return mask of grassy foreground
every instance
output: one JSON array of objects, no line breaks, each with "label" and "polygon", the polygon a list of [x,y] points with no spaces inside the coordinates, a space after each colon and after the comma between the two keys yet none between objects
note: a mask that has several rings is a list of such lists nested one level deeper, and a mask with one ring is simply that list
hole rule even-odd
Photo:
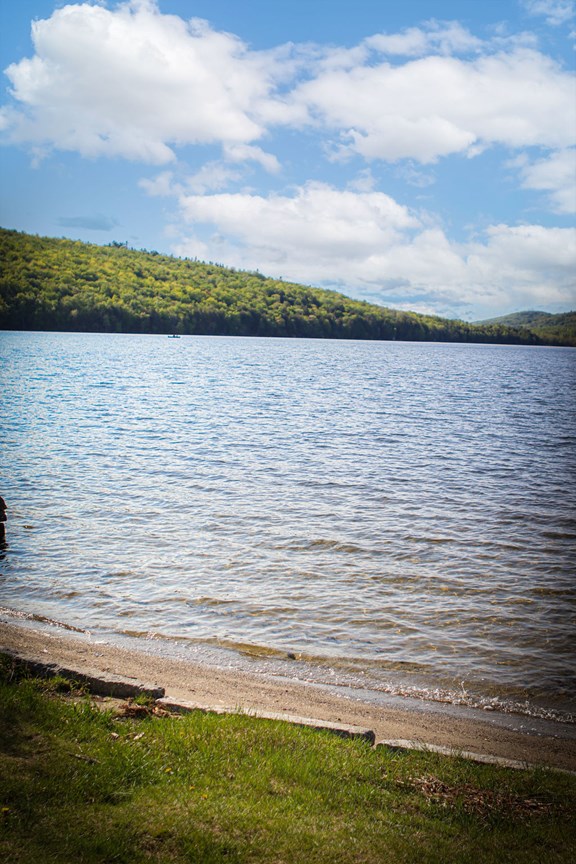
[{"label": "grassy foreground", "polygon": [[102,711],[85,698],[57,692],[66,682],[19,679],[9,661],[3,661],[0,680],[0,860],[7,862],[196,862],[303,862],[307,864],[424,862],[565,862],[576,858],[576,777],[542,771],[511,771],[428,754],[393,752],[278,722],[196,713],[181,718],[158,716],[145,706],[127,705],[123,711]]}]

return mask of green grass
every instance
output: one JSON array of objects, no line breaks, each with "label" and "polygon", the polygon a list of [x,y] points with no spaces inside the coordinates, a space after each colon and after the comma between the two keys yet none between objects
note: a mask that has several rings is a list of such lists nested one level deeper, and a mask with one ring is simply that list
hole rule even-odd
[{"label": "green grass", "polygon": [[511,771],[431,754],[394,752],[315,731],[247,717],[191,714],[181,718],[156,716],[142,705],[136,718],[99,710],[84,696],[66,694],[66,685],[18,678],[6,660],[0,685],[0,861],[27,864],[58,862],[228,862],[305,862],[309,864],[445,862],[563,862],[575,859],[576,777],[546,771]]}]

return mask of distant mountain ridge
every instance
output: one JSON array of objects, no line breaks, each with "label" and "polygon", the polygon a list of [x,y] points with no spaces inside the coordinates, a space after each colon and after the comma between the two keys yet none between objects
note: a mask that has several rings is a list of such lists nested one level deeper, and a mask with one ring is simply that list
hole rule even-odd
[{"label": "distant mountain ridge", "polygon": [[530,311],[524,311],[512,313],[494,318],[484,319],[472,322],[479,325],[498,323],[508,326],[529,326],[540,323],[545,320],[554,317],[552,314],[544,311],[528,310]]},{"label": "distant mountain ridge", "polygon": [[473,322],[479,326],[501,326],[528,329],[542,338],[550,340],[559,339],[563,340],[564,344],[576,345],[576,311],[554,314],[543,311],[529,310],[509,314],[504,316]]},{"label": "distant mountain ridge", "polygon": [[265,277],[259,272],[242,271],[216,264],[178,258],[144,250],[138,251],[118,242],[103,246],[65,239],[48,238],[0,228],[0,329],[255,336],[520,344],[576,344],[576,333],[567,341],[568,328],[555,327],[553,333],[499,323],[473,324],[389,308],[353,299],[337,292]]}]

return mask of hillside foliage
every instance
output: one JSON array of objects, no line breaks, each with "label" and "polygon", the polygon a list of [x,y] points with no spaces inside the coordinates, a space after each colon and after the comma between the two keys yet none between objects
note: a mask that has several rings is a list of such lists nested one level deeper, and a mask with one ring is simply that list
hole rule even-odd
[{"label": "hillside foliage", "polygon": [[40,237],[0,228],[0,329],[258,336],[511,343],[538,344],[545,342],[568,344],[560,337],[541,337],[528,328],[512,328],[499,324],[476,325],[408,312],[403,312],[348,298],[340,293],[264,277],[261,273],[240,271],[215,264],[171,257],[143,250],[137,251],[117,242],[103,247],[78,241]]},{"label": "hillside foliage", "polygon": [[576,311],[554,314],[542,311],[530,310],[511,314],[476,323],[483,325],[493,325],[517,328],[527,328],[544,340],[552,342],[556,341],[565,344],[576,345]]}]

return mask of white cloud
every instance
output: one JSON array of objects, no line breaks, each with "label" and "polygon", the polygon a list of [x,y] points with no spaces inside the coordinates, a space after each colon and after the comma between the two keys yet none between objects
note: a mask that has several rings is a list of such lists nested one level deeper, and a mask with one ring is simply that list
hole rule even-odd
[{"label": "white cloud", "polygon": [[546,158],[535,162],[531,164],[526,157],[520,160],[522,183],[524,188],[548,192],[553,211],[562,214],[576,213],[576,148],[569,148],[552,153]]},{"label": "white cloud", "polygon": [[234,144],[223,147],[224,159],[207,161],[194,174],[184,174],[182,170],[178,172],[163,171],[154,178],[142,178],[138,183],[151,197],[176,197],[189,193],[202,194],[225,189],[231,184],[241,180],[245,174],[238,165],[251,161],[258,163],[269,173],[275,174],[282,170],[278,160],[258,147],[241,144]]},{"label": "white cloud", "polygon": [[576,304],[576,288],[574,277],[576,270],[576,229],[548,228],[538,225],[527,225],[517,226],[497,225],[487,228],[485,243],[477,241],[469,245],[467,252],[467,267],[471,282],[484,292],[489,301],[485,308],[501,308],[506,305],[512,308],[537,308]]},{"label": "white cloud", "polygon": [[196,173],[185,176],[180,176],[171,171],[163,171],[154,178],[142,178],[139,182],[139,186],[147,192],[151,197],[177,197],[181,195],[191,193],[200,195],[211,192],[224,189],[233,181],[241,179],[241,172],[220,160],[206,162]]},{"label": "white cloud", "polygon": [[231,146],[251,143],[264,133],[264,127],[257,117],[259,104],[270,99],[276,68],[274,53],[250,52],[236,36],[213,31],[207,23],[196,19],[186,22],[176,16],[161,14],[154,3],[138,0],[112,11],[95,5],[69,5],[55,11],[50,19],[33,22],[32,33],[36,54],[11,66],[5,71],[12,84],[12,92],[22,109],[17,117],[8,115],[13,141],[52,145],[65,150],[74,150],[85,156],[118,156],[160,164],[174,160],[174,145],[220,142]]},{"label": "white cloud", "polygon": [[173,172],[169,171],[164,171],[152,179],[144,178],[139,181],[139,186],[147,192],[151,197],[168,197],[180,194],[182,187],[175,182]]},{"label": "white cloud", "polygon": [[[456,22],[434,22],[396,34],[376,34],[350,49],[286,45],[267,52],[252,51],[233,34],[215,31],[204,21],[162,14],[152,0],[134,0],[111,10],[99,5],[69,5],[55,11],[51,18],[33,23],[34,56],[7,68],[16,107],[5,109],[0,120],[11,140],[46,150],[51,146],[89,156],[118,156],[160,165],[174,161],[177,148],[190,144],[222,144],[228,161],[254,161],[271,174],[280,171],[277,156],[255,144],[274,127],[310,128],[319,135],[335,135],[336,153],[389,161],[409,159],[425,164],[453,154],[475,155],[494,143],[515,149],[537,146],[560,148],[570,146],[576,134],[576,119],[573,104],[574,77],[540,53],[517,44],[497,54]],[[382,53],[417,58],[395,63],[382,62]],[[451,56],[455,51],[475,53],[474,59]]]},{"label": "white cloud", "polygon": [[347,188],[355,192],[365,193],[374,191],[377,185],[376,180],[371,171],[370,168],[365,168],[358,173],[348,184]]},{"label": "white cloud", "polygon": [[536,146],[557,147],[570,146],[576,134],[576,112],[573,105],[574,76],[557,67],[549,58],[529,49],[517,48],[512,52],[479,57],[471,62],[451,57],[431,56],[397,65],[382,63],[375,66],[363,65],[347,70],[330,70],[300,85],[293,96],[319,122],[341,133],[341,151],[360,154],[366,158],[393,161],[408,158],[424,163],[434,162],[440,157],[455,153],[475,154],[479,147],[499,144],[512,148]]},{"label": "white cloud", "polygon": [[415,57],[433,53],[447,54],[464,53],[481,49],[482,45],[481,40],[474,36],[457,22],[443,22],[431,21],[425,29],[418,27],[409,28],[398,34],[389,34],[385,33],[377,34],[366,39],[364,44],[371,49],[389,55],[398,55]]},{"label": "white cloud", "polygon": [[[88,156],[121,157],[172,168],[139,183],[149,195],[176,197],[188,234],[173,251],[310,283],[329,285],[383,302],[454,313],[468,305],[488,314],[501,307],[573,305],[574,236],[568,229],[495,225],[474,241],[455,244],[429,214],[414,212],[378,190],[377,161],[398,162],[390,176],[413,186],[431,186],[442,173],[423,168],[455,153],[471,158],[496,145],[510,152],[523,188],[544,193],[554,211],[564,214],[573,210],[573,144],[576,134],[574,76],[535,48],[528,34],[482,42],[456,22],[430,22],[398,34],[378,33],[349,48],[290,44],[265,52],[253,51],[233,34],[215,31],[204,21],[162,14],[153,0],[133,0],[110,9],[104,3],[67,5],[33,25],[34,56],[8,67],[14,103],[0,110],[0,127],[11,142],[27,144],[38,162],[55,147]],[[372,165],[354,163],[340,190],[325,183],[299,181],[291,191],[265,195],[229,191],[254,168],[277,176],[283,168],[272,146],[287,128],[293,133],[294,159],[333,176],[342,166],[319,164],[319,157],[331,151],[335,160],[359,156]],[[534,14],[545,14],[553,24],[567,21],[568,4],[560,0],[530,0],[526,7]],[[198,149],[206,158],[192,174],[179,159],[182,146],[217,145],[222,149]]]},{"label": "white cloud", "polygon": [[555,26],[559,26],[572,20],[575,16],[575,6],[573,0],[524,0],[523,5],[529,14],[535,16],[544,16],[548,24]]},{"label": "white cloud", "polygon": [[[338,288],[347,293],[386,304],[405,305],[417,309],[435,308],[439,313],[458,315],[465,309],[474,310],[473,317],[486,317],[498,308],[537,308],[575,304],[576,232],[571,229],[499,225],[489,227],[482,236],[465,243],[452,243],[439,226],[427,226],[423,217],[413,213],[382,193],[342,191],[320,184],[309,184],[295,190],[293,196],[230,194],[203,196],[184,195],[180,198],[183,220],[194,227],[194,232],[174,246],[176,254],[202,257],[247,269],[258,269],[269,275]],[[201,226],[208,226],[212,236],[201,236]]]},{"label": "white cloud", "polygon": [[[576,288],[574,277],[576,270],[576,231],[572,229],[548,228],[537,225],[515,226],[498,225],[488,227],[481,237],[464,243],[452,243],[440,229],[428,229],[417,234],[412,241],[395,247],[384,253],[379,263],[392,279],[404,280],[402,288],[403,295],[417,297],[419,302],[406,304],[417,311],[432,308],[458,314],[458,309],[470,309],[472,318],[488,317],[495,309],[508,310],[523,308],[558,308],[576,305]],[[386,292],[377,290],[375,296],[385,303]]]},{"label": "white cloud", "polygon": [[436,182],[436,178],[433,172],[429,171],[425,171],[417,167],[412,162],[408,161],[397,166],[395,170],[395,176],[407,183],[409,185],[423,189],[432,185]]},{"label": "white cloud", "polygon": [[239,241],[242,250],[250,249],[250,255],[261,255],[263,259],[279,263],[297,259],[304,253],[321,261],[337,252],[338,257],[362,258],[380,244],[388,245],[400,237],[400,232],[419,224],[408,210],[383,193],[340,191],[322,183],[310,183],[298,189],[292,197],[281,195],[264,196],[244,194],[223,194],[207,196],[181,195],[180,204],[185,221],[192,223],[207,223],[216,225],[219,234],[226,234]]},{"label": "white cloud", "polygon": [[272,154],[266,152],[259,147],[253,145],[243,144],[226,144],[224,150],[224,156],[229,160],[236,163],[240,162],[253,161],[261,165],[268,173],[275,174],[281,170],[280,164],[277,158]]}]

